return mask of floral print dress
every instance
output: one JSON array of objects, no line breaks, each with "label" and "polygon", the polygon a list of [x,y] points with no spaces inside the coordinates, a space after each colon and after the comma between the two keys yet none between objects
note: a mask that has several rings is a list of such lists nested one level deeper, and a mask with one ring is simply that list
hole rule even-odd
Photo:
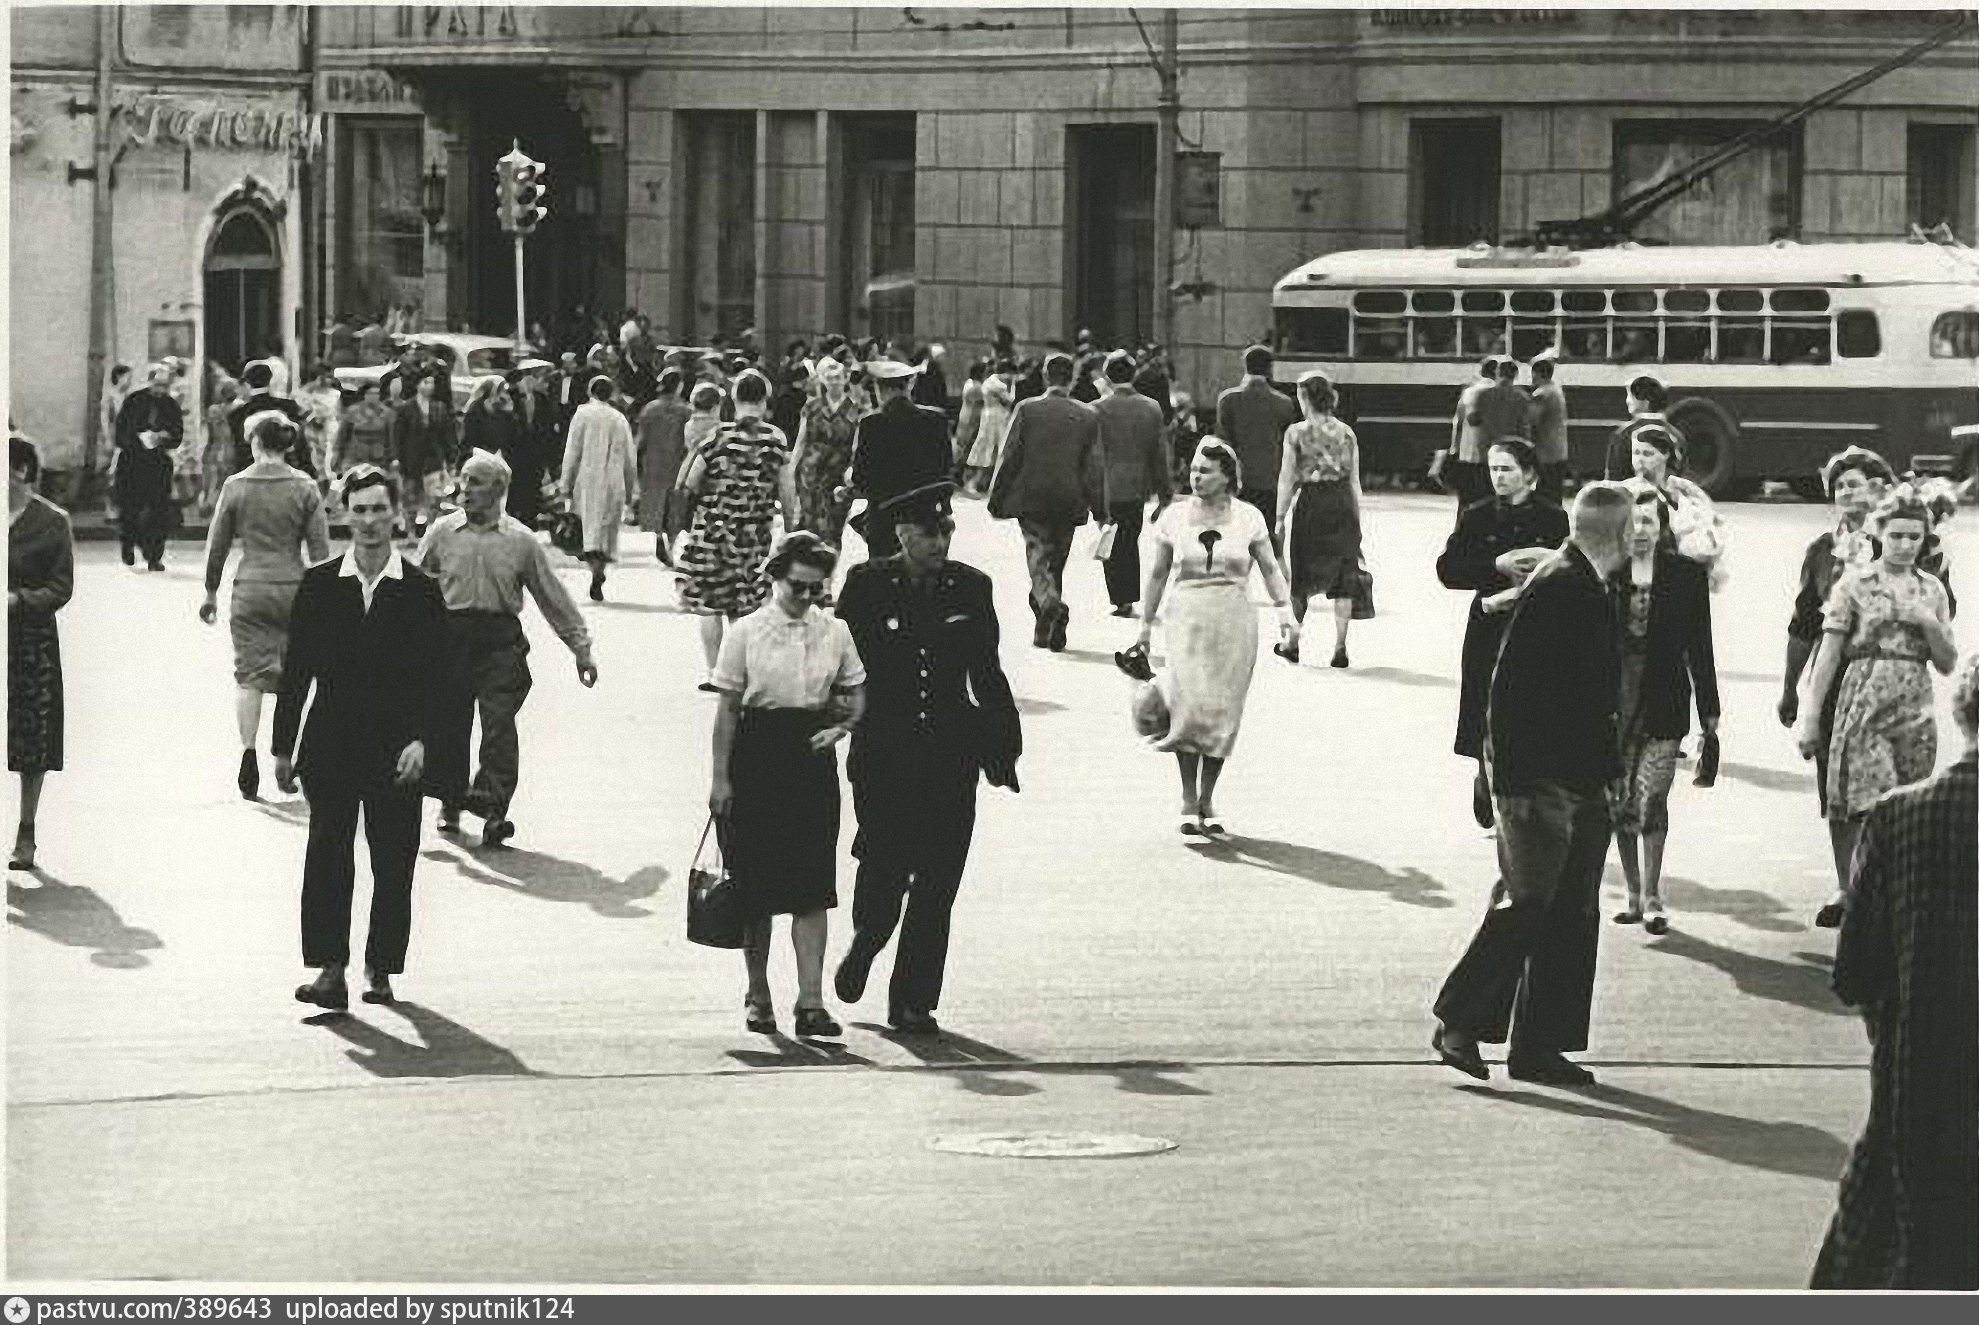
[{"label": "floral print dress", "polygon": [[1842,637],[1845,669],[1840,680],[1828,764],[1827,807],[1829,819],[1844,820],[1862,816],[1884,793],[1929,777],[1935,764],[1937,739],[1928,645],[1921,625],[1896,619],[1900,606],[1922,603],[1943,622],[1950,618],[1946,589],[1934,576],[1921,572],[1893,573],[1878,563],[1845,572],[1832,589],[1824,614],[1824,632]]},{"label": "floral print dress", "polygon": [[836,547],[841,545],[851,497],[834,495],[845,482],[850,464],[856,426],[862,411],[856,398],[848,391],[835,406],[823,395],[814,396],[803,406],[803,445],[795,475],[799,527],[815,533]]},{"label": "floral print dress", "polygon": [[725,427],[708,445],[704,475],[689,531],[679,554],[681,606],[690,613],[738,618],[755,610],[767,598],[770,585],[762,569],[771,547],[778,507],[779,478],[789,450],[783,432],[755,417]]}]

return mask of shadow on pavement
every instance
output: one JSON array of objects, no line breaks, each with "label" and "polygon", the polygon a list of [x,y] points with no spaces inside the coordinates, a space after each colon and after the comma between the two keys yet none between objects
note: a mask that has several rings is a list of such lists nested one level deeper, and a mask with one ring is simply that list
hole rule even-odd
[{"label": "shadow on pavement", "polygon": [[774,1052],[754,1050],[728,1050],[727,1056],[746,1066],[761,1068],[845,1065],[874,1066],[873,1060],[851,1052],[841,1043],[828,1040],[799,1040],[778,1032],[761,1038],[775,1046]]},{"label": "shadow on pavement", "polygon": [[[1769,894],[1752,889],[1714,888],[1691,879],[1666,875],[1663,881],[1666,904],[1680,917],[1684,912],[1723,915],[1751,929],[1777,933],[1802,933],[1808,926],[1791,918],[1788,906]],[[1603,874],[1604,889],[1619,893],[1625,891],[1625,881],[1619,866],[1610,865]]]},{"label": "shadow on pavement", "polygon": [[654,913],[631,903],[654,895],[670,875],[661,865],[642,868],[621,881],[585,864],[523,848],[501,847],[492,849],[474,848],[451,852],[432,848],[423,853],[426,859],[453,864],[467,879],[547,901],[585,904],[602,917],[635,919],[649,917]]},{"label": "shadow on pavement", "polygon": [[299,796],[279,801],[258,800],[252,804],[258,813],[291,826],[307,828],[310,821],[310,811],[307,799]]},{"label": "shadow on pavement", "polygon": [[931,1069],[948,1069],[959,1087],[970,1093],[989,1096],[1016,1097],[1039,1093],[1043,1087],[1004,1074],[1018,1073],[1042,1076],[1113,1076],[1122,1091],[1149,1096],[1203,1096],[1213,1093],[1190,1083],[1169,1078],[1190,1073],[1193,1069],[1182,1063],[1142,1063],[1119,1065],[1033,1062],[1012,1052],[946,1029],[937,1037],[905,1036],[889,1027],[863,1022],[854,1025],[897,1045]]},{"label": "shadow on pavement", "polygon": [[1456,679],[1440,675],[1424,673],[1395,667],[1369,667],[1350,670],[1350,675],[1412,687],[1427,688],[1455,689],[1459,685]]},{"label": "shadow on pavement", "polygon": [[1838,1181],[1849,1151],[1846,1142],[1810,1124],[1765,1121],[1696,1108],[1614,1086],[1598,1083],[1575,1089],[1572,1095],[1542,1094],[1527,1090],[1505,1091],[1467,1083],[1457,1089],[1482,1098],[1576,1116],[1624,1123],[1664,1134],[1678,1145],[1707,1157],[1751,1168],[1826,1182]]},{"label": "shadow on pavement", "polygon": [[1812,794],[1815,790],[1815,779],[1812,773],[1766,768],[1761,766],[1732,762],[1721,762],[1719,772],[1721,777],[1742,782],[1764,790]]},{"label": "shadow on pavement", "polygon": [[1739,992],[1825,1014],[1847,1016],[1851,1011],[1835,997],[1829,985],[1830,972],[1816,965],[1781,961],[1724,947],[1674,929],[1660,938],[1653,939],[1646,945],[1650,951],[1667,953],[1716,968],[1732,977]]},{"label": "shadow on pavement", "polygon": [[1021,696],[1015,696],[1015,706],[1019,714],[1026,716],[1036,716],[1065,711],[1068,706],[1052,701]]},{"label": "shadow on pavement", "polygon": [[590,609],[648,614],[660,614],[683,615],[682,609],[674,605],[662,604],[655,604],[607,599],[600,603],[585,602],[583,606]]},{"label": "shadow on pavement", "polygon": [[1195,848],[1201,856],[1268,870],[1327,886],[1362,892],[1382,892],[1405,904],[1435,909],[1454,906],[1438,879],[1410,866],[1397,873],[1373,862],[1293,843],[1235,835],[1221,841],[1204,841]]},{"label": "shadow on pavement", "polygon": [[380,1009],[380,1013],[396,1013],[410,1023],[420,1039],[416,1042],[402,1039],[349,1013],[321,1013],[303,1019],[306,1024],[324,1028],[353,1045],[347,1056],[361,1068],[381,1078],[453,1078],[473,1076],[537,1076],[514,1053],[422,1005],[401,1000]]},{"label": "shadow on pavement", "polygon": [[88,887],[66,884],[36,869],[32,874],[40,885],[31,889],[11,880],[7,884],[9,923],[65,946],[94,949],[89,960],[98,965],[114,969],[138,969],[151,964],[145,953],[161,949],[164,945],[157,933],[128,925],[108,902]]}]

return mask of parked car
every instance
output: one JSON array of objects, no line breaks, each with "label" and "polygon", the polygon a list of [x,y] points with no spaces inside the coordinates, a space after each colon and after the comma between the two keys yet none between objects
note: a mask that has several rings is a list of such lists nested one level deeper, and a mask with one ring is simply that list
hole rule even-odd
[{"label": "parked car", "polygon": [[354,395],[363,385],[380,380],[396,363],[396,352],[408,345],[417,346],[438,358],[448,369],[456,408],[464,408],[476,379],[491,374],[505,374],[516,365],[515,345],[512,339],[467,333],[411,333],[394,337],[395,353],[393,361],[385,364],[336,368],[335,376],[347,395]]}]

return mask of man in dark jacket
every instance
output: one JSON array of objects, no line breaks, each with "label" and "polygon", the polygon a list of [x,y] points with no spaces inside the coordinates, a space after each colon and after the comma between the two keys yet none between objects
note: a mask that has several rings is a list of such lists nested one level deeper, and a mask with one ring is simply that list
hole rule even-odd
[{"label": "man in dark jacket", "polygon": [[1267,347],[1253,344],[1243,355],[1243,381],[1219,394],[1215,407],[1216,435],[1231,445],[1238,457],[1245,484],[1238,497],[1262,511],[1268,529],[1277,527],[1276,489],[1283,453],[1283,438],[1287,429],[1301,418],[1300,407],[1271,383],[1275,357]]},{"label": "man in dark jacket", "polygon": [[1064,649],[1070,613],[1064,600],[1063,578],[1075,531],[1090,515],[1098,523],[1107,520],[1105,465],[1096,410],[1069,397],[1075,365],[1069,355],[1054,352],[1045,362],[1046,394],[1018,402],[1011,414],[1000,457],[988,491],[987,508],[993,519],[1016,518],[1023,534],[1031,586],[1029,600],[1035,618],[1032,644],[1056,651]]},{"label": "man in dark jacket", "polygon": [[1106,358],[1104,371],[1109,393],[1094,406],[1099,419],[1099,434],[1104,458],[1109,521],[1114,527],[1113,546],[1104,563],[1104,575],[1114,616],[1130,617],[1141,592],[1140,536],[1146,504],[1151,497],[1157,502],[1157,516],[1170,497],[1169,467],[1164,442],[1164,423],[1159,407],[1136,388],[1134,362],[1125,351],[1115,351]]},{"label": "man in dark jacket", "polygon": [[1633,508],[1630,493],[1619,485],[1595,482],[1577,493],[1567,546],[1532,573],[1508,623],[1491,684],[1487,737],[1501,877],[1485,919],[1438,995],[1432,1046],[1444,1063],[1480,1080],[1489,1078],[1477,1043],[1511,1041],[1506,1067],[1514,1078],[1556,1085],[1588,1085],[1593,1075],[1562,1055],[1586,1048],[1600,919],[1599,888],[1611,830],[1606,787],[1620,772],[1616,713],[1620,697],[1619,624],[1605,579],[1625,563]]},{"label": "man in dark jacket", "polygon": [[953,468],[945,415],[912,403],[908,392],[917,370],[906,363],[881,358],[862,365],[878,393],[879,407],[856,422],[850,471],[849,494],[865,498],[866,510],[851,523],[867,542],[869,558],[890,557],[899,550],[890,522],[870,518],[877,509],[896,496],[947,478]]},{"label": "man in dark jacket", "polygon": [[170,452],[182,445],[184,425],[183,412],[172,392],[172,369],[156,363],[147,370],[146,386],[126,397],[115,420],[115,443],[118,450],[115,492],[120,518],[120,539],[124,564],[134,565],[134,550],[141,551],[149,571],[162,571],[165,539],[171,523],[172,459]]},{"label": "man in dark jacket", "polygon": [[[436,733],[447,655],[447,620],[442,594],[434,580],[404,560],[391,544],[396,495],[391,477],[376,466],[360,465],[347,474],[344,491],[353,545],[344,556],[307,570],[294,601],[273,734],[276,782],[293,793],[299,768],[310,810],[301,907],[304,965],[319,969],[316,980],[295,990],[297,1000],[338,1012],[346,1007],[355,835],[361,810],[371,853],[372,901],[365,955],[368,1003],[392,1002],[390,978],[403,970],[411,923],[411,887],[419,840],[421,784],[428,744]],[[297,760],[290,759],[312,686],[316,693]]]},{"label": "man in dark jacket", "polygon": [[932,1035],[945,969],[951,911],[967,860],[975,820],[977,774],[1015,793],[1022,739],[1019,715],[998,656],[999,631],[989,576],[946,556],[955,526],[948,507],[953,483],[943,480],[894,498],[868,515],[891,526],[900,552],[850,569],[835,612],[850,630],[867,669],[866,709],[852,740],[847,765],[859,827],[852,852],[859,859],[851,944],[835,975],[835,992],[848,1005],[862,998],[871,964],[901,926],[889,993],[889,1022],[906,1034]]},{"label": "man in dark jacket", "polygon": [[456,425],[449,398],[440,395],[438,378],[430,374],[417,379],[414,396],[396,409],[392,427],[392,450],[397,459],[407,538],[417,539],[438,511],[439,500],[444,490],[447,470],[455,463],[457,443]]},{"label": "man in dark jacket", "polygon": [[247,438],[246,421],[259,412],[272,411],[282,414],[298,426],[297,441],[289,450],[287,463],[315,478],[316,470],[306,436],[307,413],[295,400],[272,392],[272,370],[265,362],[257,362],[246,366],[241,381],[251,394],[228,412],[229,429],[234,441],[231,473],[237,473],[254,463],[251,445]]}]

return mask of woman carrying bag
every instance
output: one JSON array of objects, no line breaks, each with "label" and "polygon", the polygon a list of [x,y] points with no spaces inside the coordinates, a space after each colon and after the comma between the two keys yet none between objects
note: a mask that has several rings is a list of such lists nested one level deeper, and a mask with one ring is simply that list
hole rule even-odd
[{"label": "woman carrying bag", "polygon": [[830,587],[838,552],[814,534],[800,530],[780,539],[763,568],[772,585],[772,599],[739,620],[725,633],[711,681],[723,697],[714,727],[710,809],[717,822],[738,911],[748,924],[743,947],[748,982],[745,1025],[750,1032],[773,1035],[777,1028],[768,976],[772,916],[789,913],[799,988],[794,1010],[797,1037],[835,1037],[843,1033],[822,1002],[822,973],[830,909],[835,908],[840,799],[836,745],[864,714],[865,669],[847,626],[815,605]]}]

